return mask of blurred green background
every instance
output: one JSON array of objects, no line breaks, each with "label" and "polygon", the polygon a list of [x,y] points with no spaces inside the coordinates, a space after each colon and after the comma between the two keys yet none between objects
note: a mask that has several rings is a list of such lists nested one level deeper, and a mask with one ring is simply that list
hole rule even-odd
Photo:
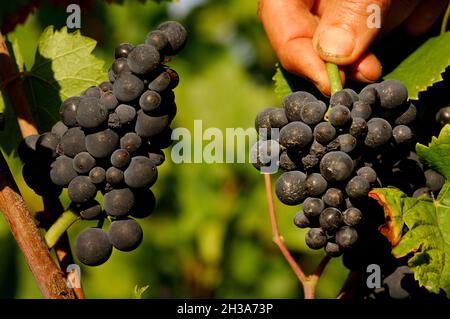
[{"label": "blurred green background", "polygon": [[[144,230],[144,242],[138,249],[130,253],[114,252],[110,260],[104,265],[94,268],[82,267],[82,281],[88,298],[134,298],[134,286],[150,285],[143,298],[302,298],[302,290],[291,270],[271,240],[271,231],[266,204],[263,177],[249,164],[172,164],[169,158],[161,168],[157,184],[152,188],[158,200],[157,208],[154,214],[141,222]],[[180,74],[181,82],[176,91],[178,114],[172,126],[192,129],[195,119],[203,119],[203,128],[252,127],[255,115],[264,107],[281,105],[275,96],[271,79],[276,61],[256,14],[257,1],[227,0],[181,0],[172,4],[163,3],[130,1],[109,5],[97,0],[89,10],[82,10],[82,34],[93,38],[99,42],[94,53],[105,60],[105,71],[112,63],[114,46],[121,42],[142,43],[145,35],[162,21],[172,19],[182,22],[189,32],[189,43],[183,52],[169,63]],[[4,221],[0,219],[0,297],[13,298],[41,298],[40,293]],[[61,28],[65,23],[67,15],[64,7],[45,4],[9,35],[9,40],[18,40],[28,67],[32,65],[38,36],[46,26],[51,25]],[[280,228],[288,246],[307,273],[311,272],[324,255],[323,251],[311,251],[304,245],[304,232],[296,228],[292,221],[298,207],[287,207],[277,203]],[[340,259],[333,259],[323,275],[316,294],[320,298],[335,298],[348,273]],[[36,212],[42,209],[41,201],[24,183],[21,177],[21,162],[11,154],[7,154],[12,169],[30,210]],[[81,224],[70,228],[71,239],[86,225]],[[68,200],[63,195],[63,202],[68,206]]]}]

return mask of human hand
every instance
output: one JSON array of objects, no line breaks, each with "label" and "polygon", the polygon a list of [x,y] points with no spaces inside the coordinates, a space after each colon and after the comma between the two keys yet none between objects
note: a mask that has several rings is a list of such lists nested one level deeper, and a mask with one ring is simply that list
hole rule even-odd
[{"label": "human hand", "polygon": [[[268,36],[269,40],[277,55],[280,62],[286,70],[310,80],[324,95],[330,95],[330,88],[324,61],[332,62],[344,67],[340,69],[341,78],[344,83],[346,77],[363,82],[374,82],[380,77],[382,72],[380,62],[374,54],[367,50],[370,45],[380,33],[385,34],[397,27],[402,26],[409,34],[418,35],[426,31],[436,20],[448,4],[448,0],[287,0],[259,0],[259,7],[258,14]],[[375,11],[366,9],[371,5],[376,5],[380,8],[381,28],[370,28],[367,23],[368,19]]]}]

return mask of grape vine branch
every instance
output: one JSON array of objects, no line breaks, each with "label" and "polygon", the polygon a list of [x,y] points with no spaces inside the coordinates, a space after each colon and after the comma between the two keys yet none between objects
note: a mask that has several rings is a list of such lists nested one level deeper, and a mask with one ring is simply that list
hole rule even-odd
[{"label": "grape vine branch", "polygon": [[315,299],[315,289],[323,272],[328,264],[330,258],[327,254],[319,264],[315,271],[310,275],[306,275],[299,265],[294,259],[284,243],[283,237],[280,235],[275,208],[272,191],[271,179],[270,174],[264,174],[266,194],[267,198],[268,208],[271,223],[273,240],[278,247],[299,281],[303,285],[304,295],[305,299]]},{"label": "grape vine branch", "polygon": [[[17,207],[23,207],[25,211],[9,215],[8,210],[2,209],[10,227],[40,288],[45,298],[73,298],[75,293],[76,297],[80,299],[84,299],[84,293],[82,288],[77,288],[72,291],[67,287],[64,275],[60,270],[57,276],[52,273],[56,270],[58,270],[55,264],[50,267],[47,257],[51,259],[47,248],[41,236],[38,232],[30,213],[26,210],[25,205],[14,181],[9,178],[6,174],[12,175],[3,156],[1,156],[2,166],[2,174],[1,178],[5,179],[5,183],[9,188],[13,190],[14,194],[7,193],[2,199],[1,205]],[[15,113],[22,138],[39,133],[35,123],[25,94],[20,84],[20,75],[14,64],[2,34],[0,32],[0,76],[3,80],[3,85],[9,97]],[[68,265],[74,263],[67,234],[65,232],[55,247],[56,256],[61,269],[65,270]],[[63,208],[58,198],[51,198],[43,197],[44,209],[44,217],[50,224],[63,209]],[[44,249],[45,251],[37,252],[43,259],[36,258],[29,252],[28,246],[32,246],[36,249]],[[33,269],[44,266],[52,268],[48,277]],[[66,277],[70,281],[77,281],[75,273],[71,273]],[[56,292],[46,289],[50,284],[50,290],[53,287],[59,287]],[[28,239],[23,247],[20,241],[24,237]],[[34,227],[30,228],[32,224]]]}]

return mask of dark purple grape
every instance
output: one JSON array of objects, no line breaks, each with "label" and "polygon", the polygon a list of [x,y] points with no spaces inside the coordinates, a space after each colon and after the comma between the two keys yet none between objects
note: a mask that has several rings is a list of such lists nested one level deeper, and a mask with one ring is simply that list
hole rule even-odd
[{"label": "dark purple grape", "polygon": [[119,103],[112,91],[108,91],[104,93],[103,93],[100,99],[100,102],[105,106],[107,110],[114,110],[119,104]]},{"label": "dark purple grape", "polygon": [[446,125],[446,124],[450,124],[450,106],[446,107],[444,107],[439,110],[436,115],[436,122],[442,127]]},{"label": "dark purple grape", "polygon": [[350,153],[351,152],[355,149],[357,145],[357,141],[355,137],[349,134],[343,134],[339,136],[338,137],[339,144],[340,146],[340,150],[346,153]]},{"label": "dark purple grape", "polygon": [[357,101],[353,103],[353,107],[351,111],[351,115],[353,118],[357,117],[366,120],[370,119],[370,117],[372,113],[372,109],[369,103],[368,103],[364,101]]},{"label": "dark purple grape", "polygon": [[60,138],[67,132],[68,128],[62,121],[57,121],[52,127],[51,132],[56,135]]},{"label": "dark purple grape", "polygon": [[370,84],[363,89],[359,94],[359,101],[362,101],[367,103],[372,106],[378,105],[379,103],[379,97],[378,95],[377,88],[379,84],[377,83],[373,83],[375,84]]},{"label": "dark purple grape", "polygon": [[311,197],[307,197],[309,198],[306,198],[303,204],[303,211],[306,217],[311,218],[318,217],[325,208],[325,205],[323,201],[319,198]]},{"label": "dark purple grape", "polygon": [[65,155],[59,157],[51,164],[50,175],[52,182],[56,185],[63,187],[67,187],[72,180],[79,174],[73,169],[73,160]]},{"label": "dark purple grape", "polygon": [[413,194],[413,198],[426,197],[431,197],[430,193],[431,191],[431,189],[427,187],[420,187],[422,188],[418,188]]},{"label": "dark purple grape", "polygon": [[130,73],[123,73],[118,76],[114,82],[113,87],[113,91],[117,99],[122,102],[129,102],[134,100],[138,98],[144,90],[144,85],[143,81],[134,75]]},{"label": "dark purple grape", "polygon": [[297,227],[302,228],[306,228],[310,226],[310,222],[308,218],[305,215],[303,211],[299,211],[301,212],[297,212],[294,217],[294,223]]},{"label": "dark purple grape", "polygon": [[360,209],[353,207],[351,207],[349,208],[343,212],[343,221],[346,225],[350,226],[354,226],[358,225],[361,221],[363,216],[361,210],[358,210]]},{"label": "dark purple grape", "polygon": [[102,92],[106,92],[111,91],[113,90],[113,86],[111,82],[106,81],[99,84],[99,87]]},{"label": "dark purple grape", "polygon": [[161,97],[157,92],[153,91],[147,90],[141,96],[139,100],[139,104],[142,109],[147,112],[154,111],[160,106],[162,101]]},{"label": "dark purple grape", "polygon": [[288,120],[285,113],[284,109],[280,108],[273,108],[269,113],[269,126],[272,128],[281,128],[288,124]]},{"label": "dark purple grape", "polygon": [[372,118],[368,123],[368,131],[367,135],[365,139],[365,145],[373,148],[378,147],[387,143],[391,139],[392,135],[392,128],[390,124],[385,120],[381,118]]},{"label": "dark purple grape", "polygon": [[160,60],[160,55],[157,49],[153,46],[145,44],[140,44],[133,48],[129,54],[127,58],[128,66],[131,71],[136,74],[145,74],[150,72],[154,70],[158,67]]},{"label": "dark purple grape", "polygon": [[111,68],[115,75],[117,76],[122,73],[129,72],[127,73],[131,72],[131,71],[128,65],[128,61],[127,58],[119,58],[115,60],[112,65]]},{"label": "dark purple grape", "polygon": [[341,256],[343,252],[341,248],[335,243],[331,242],[327,242],[325,249],[326,253],[332,257],[337,257]]},{"label": "dark purple grape", "polygon": [[394,139],[397,144],[404,144],[408,143],[412,141],[414,137],[414,135],[412,131],[408,126],[404,125],[397,125],[392,131],[392,135]]},{"label": "dark purple grape", "polygon": [[122,43],[116,47],[115,50],[115,57],[116,59],[121,58],[126,58],[133,48],[133,45],[132,45],[128,43]]},{"label": "dark purple grape", "polygon": [[417,108],[411,103],[410,103],[406,111],[395,119],[395,124],[398,125],[407,125],[411,123],[416,119],[417,113]]},{"label": "dark purple grape", "polygon": [[322,198],[322,199],[326,205],[333,207],[337,207],[341,206],[344,202],[344,196],[343,192],[339,189],[335,188],[329,188],[325,193]]},{"label": "dark purple grape", "polygon": [[348,182],[345,188],[346,192],[349,197],[353,199],[365,198],[370,190],[370,184],[366,178],[359,176],[355,176]]},{"label": "dark purple grape", "polygon": [[163,151],[157,148],[150,148],[148,154],[149,159],[157,166],[159,166],[163,164],[165,160],[165,155]]},{"label": "dark purple grape", "polygon": [[81,152],[76,155],[73,160],[73,169],[77,172],[81,174],[84,174],[89,172],[96,164],[96,160],[87,152]]},{"label": "dark purple grape", "polygon": [[159,25],[157,29],[163,32],[166,36],[168,41],[168,45],[166,46],[164,51],[168,55],[174,55],[180,52],[184,47],[187,41],[187,33],[184,27],[179,23],[175,21],[166,21]]},{"label": "dark purple grape", "polygon": [[153,137],[161,133],[170,126],[170,117],[167,115],[160,115],[152,116],[145,114],[141,109],[137,113],[137,118],[135,127],[135,131],[138,135],[142,137],[149,138]]},{"label": "dark purple grape", "polygon": [[432,190],[430,191],[436,192],[440,190],[443,186],[445,182],[445,178],[440,174],[433,169],[429,169],[424,172],[424,173],[426,180],[426,186]]},{"label": "dark purple grape", "polygon": [[155,163],[148,158],[143,156],[137,156],[132,158],[131,162],[127,168],[124,173],[124,178],[125,182],[129,187],[134,188],[147,188],[152,186],[155,182],[157,178],[157,171]]},{"label": "dark purple grape", "polygon": [[400,81],[396,80],[385,80],[377,85],[376,88],[380,101],[380,107],[390,109],[403,105],[407,101],[408,97],[408,92],[406,87]]},{"label": "dark purple grape", "polygon": [[116,167],[119,168],[121,168],[127,166],[131,160],[131,156],[127,150],[123,149],[118,149],[114,151],[111,156],[111,164]]},{"label": "dark purple grape", "polygon": [[150,189],[144,189],[146,188],[142,189],[134,190],[135,203],[131,212],[130,215],[135,218],[145,218],[149,216],[154,210],[156,205],[156,199],[153,193]]},{"label": "dark purple grape", "polygon": [[136,109],[133,107],[129,105],[124,104],[120,104],[115,110],[115,114],[117,114],[120,124],[123,125],[130,124],[136,117]]},{"label": "dark purple grape", "polygon": [[123,171],[115,167],[109,167],[106,171],[106,176],[105,174],[106,182],[109,184],[115,186],[115,185],[119,185],[124,179],[124,175]]},{"label": "dark purple grape", "polygon": [[120,140],[120,146],[121,148],[126,150],[131,153],[136,152],[140,147],[142,143],[140,136],[133,132],[127,132]]},{"label": "dark purple grape", "polygon": [[324,177],[321,175],[317,173],[312,173],[307,176],[305,184],[308,195],[313,196],[318,196],[322,194],[327,190],[328,184]]},{"label": "dark purple grape", "polygon": [[81,152],[86,151],[85,140],[85,135],[81,128],[77,127],[73,127],[68,130],[62,137],[60,143],[57,148],[58,154],[73,157],[77,154]]},{"label": "dark purple grape", "polygon": [[265,109],[264,109],[258,113],[255,119],[255,128],[260,136],[265,139],[269,139],[270,138],[271,130],[270,117],[270,113],[276,108],[267,108]]},{"label": "dark purple grape", "polygon": [[368,127],[367,123],[364,119],[356,117],[354,117],[352,121],[352,123],[349,130],[349,133],[353,136],[357,138],[361,138],[365,137],[368,131]]},{"label": "dark purple grape", "polygon": [[75,211],[85,220],[95,220],[100,218],[103,214],[102,208],[100,204],[95,200],[91,200],[91,201],[85,203],[79,204],[73,204],[72,203],[71,208]]},{"label": "dark purple grape", "polygon": [[343,249],[347,249],[351,247],[357,242],[358,238],[358,234],[356,230],[352,227],[348,226],[343,226],[337,231],[335,239],[336,239],[336,243]]},{"label": "dark purple grape", "polygon": [[354,166],[353,161],[350,156],[343,152],[339,151],[333,151],[326,154],[322,159],[320,163],[320,171],[322,175],[327,181],[336,182],[343,181],[347,179],[353,172]]},{"label": "dark purple grape", "polygon": [[333,107],[340,105],[347,107],[350,110],[354,102],[352,95],[352,94],[347,91],[343,90],[342,90],[333,94],[330,99],[330,106]]},{"label": "dark purple grape", "polygon": [[92,183],[97,184],[101,184],[105,182],[106,178],[106,173],[104,168],[100,167],[93,167],[89,173],[89,178]]},{"label": "dark purple grape", "polygon": [[133,207],[135,202],[134,195],[132,191],[128,188],[123,188],[121,189],[114,189],[104,195],[103,199],[103,203],[106,213],[111,216],[116,217],[122,217],[128,215]]},{"label": "dark purple grape", "polygon": [[280,144],[287,148],[302,148],[306,146],[313,141],[313,137],[312,132],[310,127],[302,122],[297,121],[289,123],[280,130],[280,137],[279,135]]},{"label": "dark purple grape", "polygon": [[342,105],[336,105],[329,111],[328,116],[330,122],[333,126],[338,127],[343,127],[350,123],[352,119],[350,111],[348,108]]},{"label": "dark purple grape", "polygon": [[75,242],[74,249],[75,254],[81,263],[90,266],[96,266],[100,265],[104,263],[108,260],[111,255],[112,251],[112,246],[105,232],[98,228],[87,228],[79,233]]},{"label": "dark purple grape", "polygon": [[377,174],[373,168],[369,167],[363,167],[357,170],[357,175],[362,177],[366,179],[368,182],[372,184],[376,182],[377,180]]},{"label": "dark purple grape", "polygon": [[106,130],[91,134],[86,136],[86,149],[93,157],[98,158],[104,158],[109,156],[117,147],[119,143],[119,136],[114,131],[110,129],[106,129]]},{"label": "dark purple grape", "polygon": [[299,171],[284,172],[278,179],[276,183],[276,192],[277,196],[281,202],[287,205],[297,205],[301,203],[305,199],[307,195],[305,184],[306,179],[306,175]]},{"label": "dark purple grape", "polygon": [[148,33],[146,37],[145,44],[150,45],[154,47],[159,51],[160,51],[166,47],[168,43],[168,39],[164,32],[157,30]]},{"label": "dark purple grape", "polygon": [[61,120],[65,125],[69,127],[76,126],[77,124],[76,115],[76,111],[81,98],[77,96],[75,97],[70,97],[67,99],[61,104],[59,112]]},{"label": "dark purple grape", "polygon": [[117,220],[112,222],[108,230],[108,236],[109,240],[113,246],[117,249],[121,251],[131,251],[135,249],[139,246],[142,241],[143,237],[143,232],[141,226],[135,220],[131,219],[125,219],[121,220]]},{"label": "dark purple grape", "polygon": [[85,176],[77,176],[69,183],[68,188],[68,193],[69,197],[73,202],[78,203],[84,203],[89,201],[93,199],[97,192],[96,186],[90,181],[89,177]]},{"label": "dark purple grape", "polygon": [[283,103],[283,107],[285,111],[287,117],[289,121],[301,121],[301,110],[306,103],[318,100],[311,94],[307,92],[302,91],[298,91],[290,94],[284,98]]},{"label": "dark purple grape", "polygon": [[326,245],[327,241],[327,238],[325,232],[320,228],[311,228],[307,233],[305,237],[305,241],[307,246],[312,249],[317,250],[322,248]]},{"label": "dark purple grape", "polygon": [[322,121],[327,110],[326,104],[324,102],[320,101],[312,101],[314,102],[309,102],[304,105],[301,110],[300,115],[303,122],[310,125],[314,125]]},{"label": "dark purple grape", "polygon": [[319,218],[319,222],[322,229],[328,231],[332,231],[337,229],[341,226],[342,222],[342,212],[337,209],[332,207],[328,207],[323,210],[320,214]]},{"label": "dark purple grape", "polygon": [[108,111],[105,105],[101,103],[99,99],[92,97],[83,97],[79,102],[78,107],[76,113],[76,120],[82,127],[87,128],[95,128],[101,125],[107,120],[108,116]]}]

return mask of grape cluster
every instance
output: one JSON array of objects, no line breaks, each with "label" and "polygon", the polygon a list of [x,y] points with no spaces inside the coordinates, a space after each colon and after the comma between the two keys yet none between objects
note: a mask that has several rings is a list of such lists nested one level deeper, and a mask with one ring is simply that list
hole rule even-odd
[{"label": "grape cluster", "polygon": [[[20,146],[19,153],[24,162],[23,175],[28,185],[41,196],[58,196],[63,188],[67,188],[68,195],[72,202],[71,208],[87,220],[102,220],[107,216],[112,221],[107,233],[100,228],[87,228],[78,235],[74,248],[75,254],[82,263],[93,266],[102,264],[110,257],[113,247],[122,251],[131,251],[141,244],[143,234],[140,225],[133,218],[143,218],[151,214],[155,206],[155,198],[150,188],[155,183],[158,176],[157,167],[165,161],[163,149],[171,145],[171,123],[177,112],[173,90],[179,83],[178,73],[164,64],[165,57],[177,54],[185,45],[187,34],[183,26],[176,21],[163,22],[155,31],[148,33],[145,43],[134,46],[128,43],[120,44],[115,50],[115,59],[109,71],[109,81],[86,89],[80,96],[69,97],[60,106],[60,119],[48,133],[27,137]],[[95,199],[99,190],[103,195],[102,205]]]},{"label": "grape cluster", "polygon": [[[279,167],[285,172],[276,181],[276,195],[281,202],[287,205],[298,205],[303,203],[302,210],[294,215],[294,224],[301,228],[310,228],[305,237],[306,245],[313,249],[324,249],[330,256],[337,257],[346,252],[355,254],[366,240],[369,233],[384,221],[379,207],[367,196],[373,187],[396,186],[411,196],[430,196],[431,192],[437,193],[443,185],[444,177],[420,163],[414,151],[415,140],[414,125],[417,113],[416,107],[409,101],[406,87],[398,80],[387,80],[380,83],[367,85],[359,94],[350,89],[344,89],[332,95],[328,106],[309,93],[301,91],[292,93],[284,98],[282,108],[266,108],[256,116],[255,127],[260,133],[260,139],[252,149],[251,157],[256,168],[267,166],[277,157]],[[278,129],[279,135],[274,136]]]}]

